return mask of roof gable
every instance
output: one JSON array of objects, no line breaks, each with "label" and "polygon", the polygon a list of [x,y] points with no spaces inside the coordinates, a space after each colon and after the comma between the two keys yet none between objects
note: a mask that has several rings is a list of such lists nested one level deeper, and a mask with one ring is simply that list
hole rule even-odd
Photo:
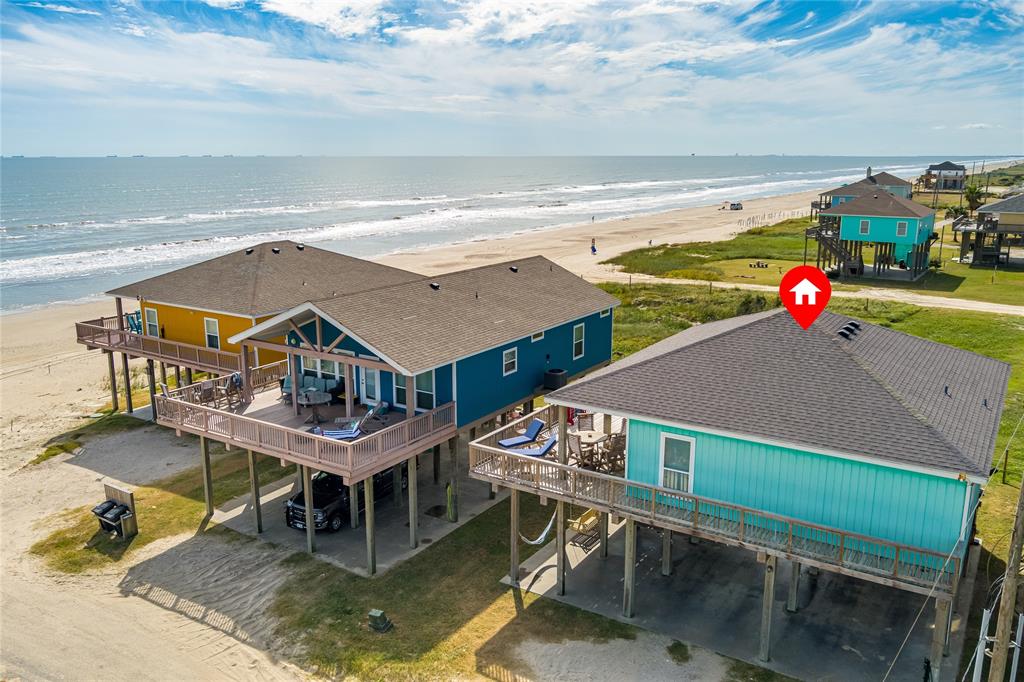
[{"label": "roof gable", "polygon": [[938,164],[933,164],[928,167],[928,171],[939,170],[951,170],[964,171],[966,170],[965,166],[954,163],[950,161],[945,161]]},{"label": "roof gable", "polygon": [[912,183],[903,179],[885,172],[880,172],[854,182],[838,187],[822,194],[833,196],[858,196],[879,191],[884,187],[899,186],[912,187]]},{"label": "roof gable", "polygon": [[1009,374],[1008,364],[863,322],[860,331],[847,340],[836,333],[850,318],[824,312],[806,333],[780,309],[736,319],[709,332],[698,325],[654,346],[639,359],[617,363],[548,396],[549,403],[574,404],[790,444],[814,450],[843,453],[932,470],[987,477]]},{"label": "roof gable", "polygon": [[896,196],[882,190],[878,190],[873,193],[860,195],[853,199],[833,206],[828,209],[821,211],[821,215],[897,217],[922,218],[934,215],[934,210],[910,200]]}]

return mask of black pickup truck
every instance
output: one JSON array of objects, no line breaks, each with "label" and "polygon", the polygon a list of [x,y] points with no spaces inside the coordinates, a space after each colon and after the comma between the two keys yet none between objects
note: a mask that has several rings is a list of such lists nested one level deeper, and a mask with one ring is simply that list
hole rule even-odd
[{"label": "black pickup truck", "polygon": [[[342,528],[349,517],[349,489],[341,477],[325,472],[317,472],[312,478],[314,510],[313,514],[315,530],[324,530],[335,532]],[[285,523],[292,528],[306,530],[306,514],[303,491],[299,490],[296,494],[285,502]],[[377,501],[394,493],[393,475],[390,469],[373,476],[374,500]],[[358,484],[358,506],[360,514],[365,511],[364,490],[365,481]],[[408,464],[402,464],[401,487],[403,491],[408,488]]]}]

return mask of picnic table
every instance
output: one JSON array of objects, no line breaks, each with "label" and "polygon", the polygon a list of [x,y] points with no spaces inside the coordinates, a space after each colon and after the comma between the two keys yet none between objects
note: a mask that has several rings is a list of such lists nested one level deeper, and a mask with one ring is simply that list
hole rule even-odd
[{"label": "picnic table", "polygon": [[310,417],[306,419],[304,423],[311,423],[318,424],[324,422],[319,413],[319,406],[327,404],[331,402],[332,398],[331,394],[326,392],[314,390],[300,392],[297,399],[300,406],[312,408]]}]

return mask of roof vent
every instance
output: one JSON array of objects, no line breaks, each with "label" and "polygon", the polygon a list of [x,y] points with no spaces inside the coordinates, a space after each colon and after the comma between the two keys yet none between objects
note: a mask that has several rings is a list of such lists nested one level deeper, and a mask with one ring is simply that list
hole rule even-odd
[{"label": "roof vent", "polygon": [[276,247],[274,247],[271,249],[273,254],[278,254],[280,253],[280,248]]},{"label": "roof vent", "polygon": [[296,245],[297,250],[302,251],[304,250],[305,246],[303,243],[300,243]]},{"label": "roof vent", "polygon": [[855,320],[852,320],[848,321],[846,326],[850,326],[859,331],[861,327],[861,323]]},{"label": "roof vent", "polygon": [[429,285],[431,289],[435,291],[439,291],[441,287],[440,283],[434,282],[433,282]]},{"label": "roof vent", "polygon": [[851,338],[851,334],[850,333],[847,329],[843,328],[838,331],[838,335],[844,338],[849,340]]},{"label": "roof vent", "polygon": [[251,255],[254,251],[254,249],[252,248],[248,248],[245,250],[245,254],[247,255]]},{"label": "roof vent", "polygon": [[945,385],[944,388],[944,394],[947,396],[952,397],[950,391],[949,385]]},{"label": "roof vent", "polygon": [[849,335],[854,336],[858,332],[857,328],[852,325],[848,323],[841,328],[841,331],[846,331]]},{"label": "roof vent", "polygon": [[517,266],[511,266],[510,265],[509,270],[514,273],[518,273],[519,269]]}]

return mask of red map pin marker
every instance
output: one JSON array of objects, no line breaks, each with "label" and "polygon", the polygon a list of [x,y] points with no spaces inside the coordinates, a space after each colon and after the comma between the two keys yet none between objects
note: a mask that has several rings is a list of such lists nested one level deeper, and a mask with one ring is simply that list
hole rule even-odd
[{"label": "red map pin marker", "polygon": [[784,274],[780,284],[779,293],[781,301],[797,323],[804,329],[808,328],[825,308],[831,296],[831,285],[826,275],[816,267],[803,265],[793,268]]}]

